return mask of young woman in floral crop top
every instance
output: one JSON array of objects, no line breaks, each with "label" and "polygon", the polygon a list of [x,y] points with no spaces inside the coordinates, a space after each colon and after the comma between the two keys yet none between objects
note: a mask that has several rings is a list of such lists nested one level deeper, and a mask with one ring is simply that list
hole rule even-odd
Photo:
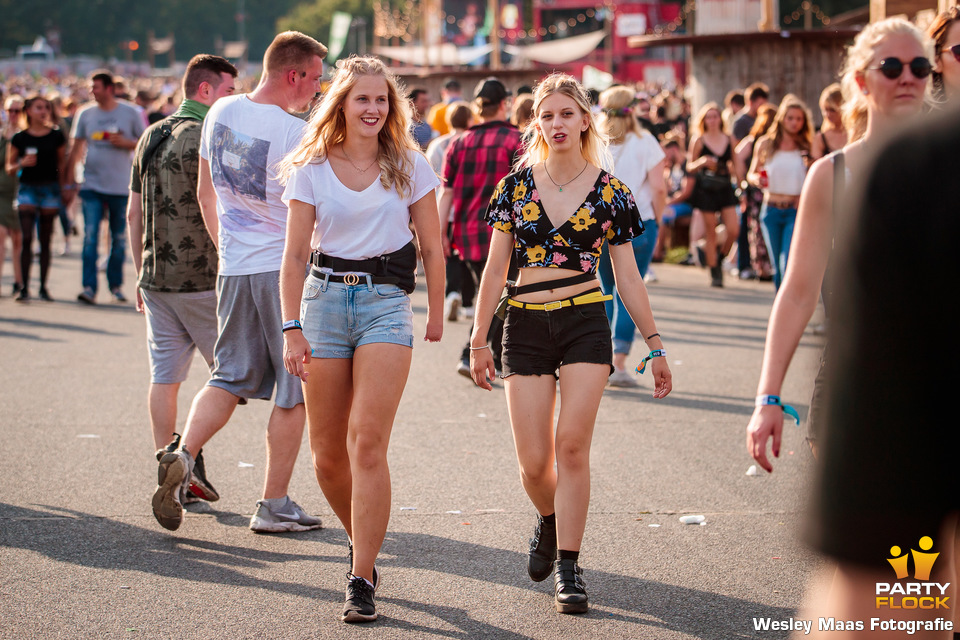
[{"label": "young woman in floral crop top", "polygon": [[[534,116],[526,131],[527,146],[518,171],[500,181],[485,215],[494,232],[479,294],[471,345],[471,373],[477,385],[488,390],[496,369],[485,338],[506,280],[511,253],[515,253],[520,271],[517,286],[509,288],[503,340],[503,377],[523,486],[539,514],[528,557],[528,574],[536,582],[554,573],[556,606],[560,613],[582,613],[588,610],[588,599],[578,561],[589,501],[589,454],[596,416],[612,362],[611,334],[595,272],[604,241],[608,242],[621,297],[649,346],[656,398],[664,398],[672,389],[671,376],[630,242],[643,228],[631,191],[615,177],[599,168],[607,163],[606,141],[595,125],[585,91],[571,76],[553,73],[539,84],[534,97]],[[558,379],[562,401],[556,425],[553,420]]]}]

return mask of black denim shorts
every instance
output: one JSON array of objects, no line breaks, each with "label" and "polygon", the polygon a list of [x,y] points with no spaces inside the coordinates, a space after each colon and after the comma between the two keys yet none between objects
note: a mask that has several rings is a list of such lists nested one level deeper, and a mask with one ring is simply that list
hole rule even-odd
[{"label": "black denim shorts", "polygon": [[534,310],[508,306],[504,323],[502,365],[504,378],[513,375],[552,375],[558,379],[558,368],[564,365],[578,363],[606,364],[613,373],[611,332],[603,302],[596,302],[582,305],[574,305],[554,310]]}]

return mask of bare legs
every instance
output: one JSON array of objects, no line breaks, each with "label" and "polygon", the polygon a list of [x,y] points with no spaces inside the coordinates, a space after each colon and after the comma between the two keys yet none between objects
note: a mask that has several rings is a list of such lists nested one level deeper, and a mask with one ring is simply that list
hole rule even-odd
[{"label": "bare legs", "polygon": [[562,403],[555,431],[553,425],[556,384],[551,376],[510,376],[505,379],[508,406],[523,487],[541,516],[556,512],[558,549],[579,552],[585,527],[590,491],[590,449],[597,412],[609,371],[606,365],[578,363],[564,366],[560,368],[560,391]]},{"label": "bare legs", "polygon": [[317,480],[325,496],[353,542],[354,554],[353,574],[373,582],[373,568],[388,526],[391,500],[391,487],[387,456],[387,450],[394,419],[409,372],[412,350],[402,345],[375,343],[357,347],[353,359],[314,359],[306,366],[309,376],[304,384],[311,448]]}]

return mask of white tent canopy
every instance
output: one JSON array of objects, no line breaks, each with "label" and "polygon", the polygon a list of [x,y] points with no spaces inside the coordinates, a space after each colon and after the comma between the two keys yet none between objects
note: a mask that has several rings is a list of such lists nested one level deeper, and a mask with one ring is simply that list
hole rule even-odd
[{"label": "white tent canopy", "polygon": [[595,49],[606,36],[605,31],[601,30],[585,34],[522,46],[506,45],[503,50],[512,55],[529,60],[546,64],[563,64],[583,58]]},{"label": "white tent canopy", "polygon": [[408,64],[420,66],[454,66],[467,65],[490,53],[493,48],[491,44],[471,47],[457,47],[449,42],[440,46],[426,47],[420,45],[414,46],[387,46],[375,47],[373,51],[376,55],[401,61]]}]

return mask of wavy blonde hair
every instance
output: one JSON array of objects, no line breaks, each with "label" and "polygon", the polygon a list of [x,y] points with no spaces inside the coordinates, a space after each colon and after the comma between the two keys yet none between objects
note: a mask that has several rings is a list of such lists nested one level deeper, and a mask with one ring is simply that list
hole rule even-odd
[{"label": "wavy blonde hair", "polygon": [[712,110],[716,110],[720,118],[720,122],[719,129],[721,133],[727,134],[726,126],[723,120],[721,106],[716,102],[708,102],[702,106],[694,119],[694,127],[698,134],[702,136],[706,133],[706,126],[705,121],[707,114]]},{"label": "wavy blonde hair", "polygon": [[607,89],[600,94],[599,103],[603,110],[598,117],[598,123],[601,129],[607,134],[610,144],[621,144],[628,133],[632,132],[640,136],[642,132],[639,125],[630,108],[635,101],[635,94],[630,88],[623,86],[615,86]]},{"label": "wavy blonde hair", "polygon": [[523,137],[525,144],[525,152],[518,160],[515,169],[518,170],[545,161],[549,154],[549,147],[544,136],[537,126],[540,111],[543,101],[553,94],[558,93],[570,98],[575,102],[582,113],[588,116],[588,128],[580,135],[580,147],[583,157],[589,162],[600,168],[607,168],[613,165],[608,148],[607,135],[599,129],[592,112],[588,94],[576,79],[565,73],[552,73],[542,80],[537,86],[534,93],[533,116],[524,130]]},{"label": "wavy blonde hair", "polygon": [[[906,34],[914,37],[928,58],[932,60],[934,48],[932,40],[923,33],[918,27],[902,18],[889,18],[867,25],[861,32],[847,50],[841,73],[841,85],[844,101],[842,108],[842,119],[844,127],[849,133],[848,144],[862,138],[865,133],[869,119],[868,103],[857,82],[857,78],[861,76],[873,61],[875,48],[888,36],[898,34]],[[930,82],[926,86],[926,102],[930,101]]]},{"label": "wavy blonde hair", "polygon": [[[800,98],[793,94],[787,94],[781,101],[774,120],[767,134],[773,141],[773,152],[779,150],[783,139],[787,137],[793,137],[795,144],[803,151],[809,152],[812,144],[813,132],[810,112],[806,105]],[[804,123],[797,136],[791,136],[784,128],[785,118],[791,109],[800,110],[804,118]]]},{"label": "wavy blonde hair", "polygon": [[410,175],[414,169],[410,152],[421,152],[410,131],[412,107],[395,75],[378,58],[353,56],[337,62],[333,82],[310,117],[301,143],[281,161],[278,170],[281,182],[285,182],[295,168],[314,162],[321,163],[326,161],[331,149],[345,140],[347,131],[342,107],[359,78],[366,76],[382,77],[387,82],[388,113],[378,136],[379,148],[377,161],[381,172],[380,182],[386,190],[394,186],[403,197],[412,189]]}]

